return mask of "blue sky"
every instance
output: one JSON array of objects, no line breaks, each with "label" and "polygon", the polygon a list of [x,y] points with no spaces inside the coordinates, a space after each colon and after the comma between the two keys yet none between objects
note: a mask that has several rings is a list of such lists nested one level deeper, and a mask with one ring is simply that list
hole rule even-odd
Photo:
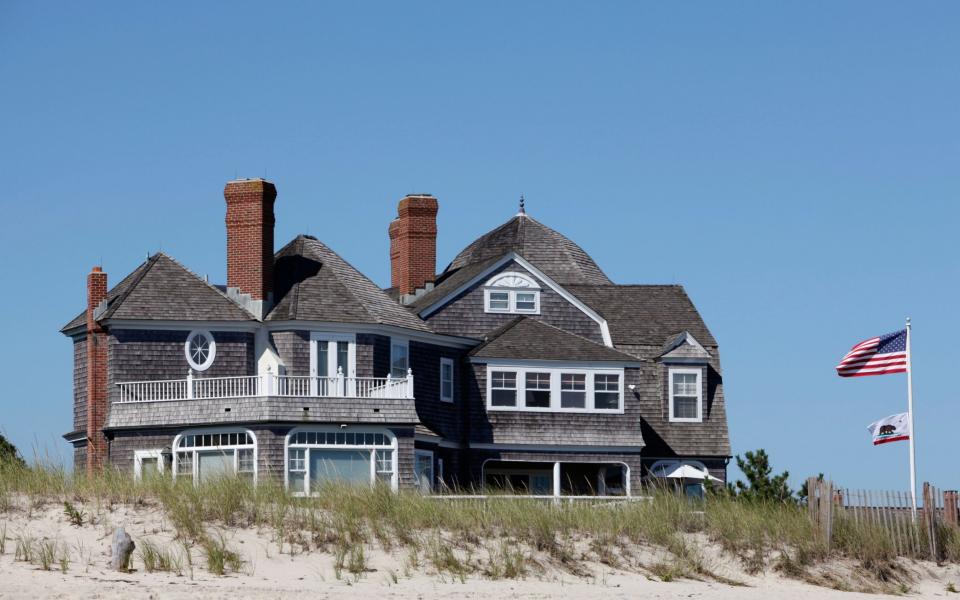
[{"label": "blue sky", "polygon": [[85,305],[84,275],[101,260],[114,283],[159,248],[217,282],[225,280],[224,181],[264,175],[277,184],[277,244],[301,232],[317,235],[381,285],[389,284],[387,225],[404,193],[431,192],[441,200],[438,247],[440,267],[473,238],[511,217],[522,192],[531,215],[575,239],[619,283],[683,283],[720,343],[734,452],[766,447],[778,469],[789,469],[794,480],[823,471],[846,486],[906,488],[907,444],[871,447],[866,424],[906,408],[905,375],[841,380],[832,367],[854,342],[900,328],[906,315],[913,316],[919,475],[947,488],[958,486],[952,442],[960,415],[954,373],[960,329],[955,298],[960,292],[957,233],[960,220],[959,4],[871,2],[750,3],[436,3],[170,4],[5,2],[0,5],[0,162],[2,215],[0,223],[0,307],[8,319],[0,357],[6,371],[0,403],[0,429],[20,447],[69,456],[61,436],[71,425],[71,350],[57,330]]}]

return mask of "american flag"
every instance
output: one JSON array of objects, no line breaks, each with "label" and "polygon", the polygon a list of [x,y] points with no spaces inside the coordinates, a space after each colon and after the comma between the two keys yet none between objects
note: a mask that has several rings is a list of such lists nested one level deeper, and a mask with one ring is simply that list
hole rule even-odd
[{"label": "american flag", "polygon": [[836,368],[838,375],[842,377],[852,377],[878,375],[907,372],[907,329],[898,331],[866,340],[854,346],[843,358]]}]

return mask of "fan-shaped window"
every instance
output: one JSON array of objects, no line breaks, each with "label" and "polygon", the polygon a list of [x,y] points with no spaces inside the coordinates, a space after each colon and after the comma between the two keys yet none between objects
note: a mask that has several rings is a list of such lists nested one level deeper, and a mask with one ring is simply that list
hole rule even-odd
[{"label": "fan-shaped window", "polygon": [[216,344],[212,335],[209,331],[197,330],[190,333],[185,344],[185,353],[188,363],[192,369],[199,371],[204,371],[210,367],[214,361],[216,353]]},{"label": "fan-shaped window", "polygon": [[177,436],[172,445],[174,457],[174,477],[191,479],[195,482],[201,482],[224,476],[235,476],[255,480],[257,470],[256,463],[257,443],[255,435],[248,429],[225,429],[188,430]]},{"label": "fan-shaped window", "polygon": [[496,275],[486,282],[484,291],[485,295],[485,311],[489,313],[540,314],[540,288],[534,280],[525,274],[517,272],[505,272]]}]

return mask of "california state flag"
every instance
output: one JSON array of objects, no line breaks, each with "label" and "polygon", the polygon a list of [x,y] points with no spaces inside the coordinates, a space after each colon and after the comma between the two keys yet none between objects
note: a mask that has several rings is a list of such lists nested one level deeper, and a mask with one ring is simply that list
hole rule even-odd
[{"label": "california state flag", "polygon": [[899,413],[901,414],[892,415],[871,424],[867,427],[873,438],[873,444],[876,445],[897,441],[910,440],[910,429],[908,413]]}]

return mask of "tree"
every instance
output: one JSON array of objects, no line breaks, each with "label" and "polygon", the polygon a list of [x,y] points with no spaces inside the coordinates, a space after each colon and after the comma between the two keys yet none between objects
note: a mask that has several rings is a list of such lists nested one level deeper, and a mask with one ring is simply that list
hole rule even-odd
[{"label": "tree", "polygon": [[25,463],[21,457],[16,447],[1,434],[0,435],[0,466],[8,463],[18,466],[25,466]]},{"label": "tree", "polygon": [[736,481],[736,493],[739,498],[750,501],[772,501],[785,502],[793,500],[793,493],[787,484],[789,473],[786,471],[774,476],[769,457],[763,448],[752,452],[748,450],[743,457],[736,456],[737,464],[746,478],[747,482]]}]

